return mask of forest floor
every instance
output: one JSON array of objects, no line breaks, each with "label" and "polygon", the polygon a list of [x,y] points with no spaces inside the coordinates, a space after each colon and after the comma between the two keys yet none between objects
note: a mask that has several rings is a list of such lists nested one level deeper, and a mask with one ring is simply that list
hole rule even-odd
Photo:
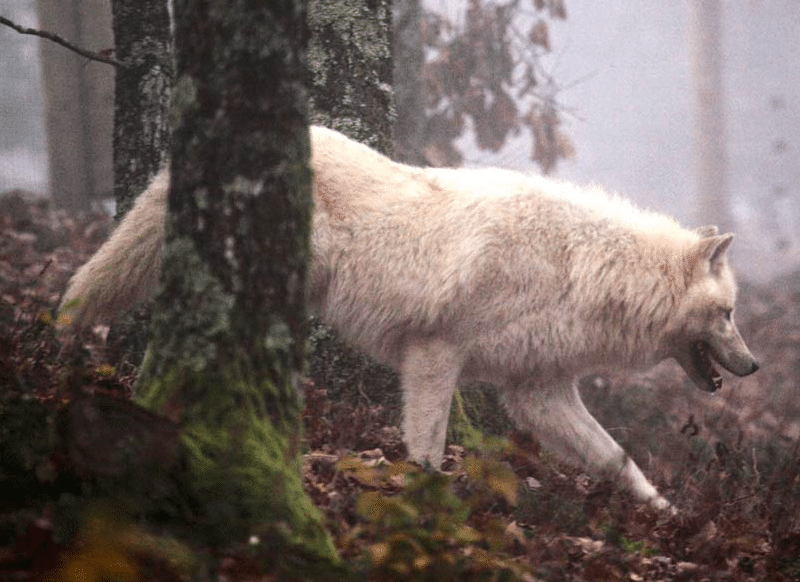
[{"label": "forest floor", "polygon": [[[525,436],[511,432],[504,439],[488,438],[482,451],[456,445],[448,447],[443,473],[427,472],[406,463],[395,412],[357,386],[348,391],[350,398],[334,398],[325,381],[306,381],[304,480],[308,494],[322,512],[341,555],[360,564],[368,580],[475,580],[652,581],[663,580],[800,581],[800,348],[800,276],[800,271],[764,285],[741,284],[737,315],[740,331],[762,362],[762,369],[748,379],[726,378],[721,393],[711,396],[692,387],[679,367],[664,363],[645,375],[597,376],[581,380],[581,389],[588,406],[679,510],[675,516],[662,515],[639,505],[609,482],[598,482],[579,471],[557,464]],[[99,394],[129,400],[137,368],[116,359],[122,356],[104,342],[107,328],[100,326],[77,342],[82,348],[66,362],[52,328],[52,312],[71,273],[95,251],[113,228],[110,219],[102,212],[75,218],[25,193],[0,194],[0,403],[22,396],[57,410],[78,398]],[[28,515],[29,526],[21,532],[16,508],[0,501],[0,579],[33,580],[73,551],[56,543],[51,514],[45,509]],[[236,555],[222,561],[219,580],[253,580]],[[165,567],[154,579],[175,580],[183,578]]]}]

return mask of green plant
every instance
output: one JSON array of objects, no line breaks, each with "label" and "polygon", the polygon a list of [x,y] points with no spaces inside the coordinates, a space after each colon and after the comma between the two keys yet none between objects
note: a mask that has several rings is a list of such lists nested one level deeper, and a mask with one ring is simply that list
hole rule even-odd
[{"label": "green plant", "polygon": [[[435,471],[427,471],[407,463],[370,468],[353,459],[347,459],[339,465],[340,470],[349,471],[363,484],[372,485],[376,489],[362,493],[357,502],[357,510],[363,521],[352,533],[350,541],[364,544],[360,559],[360,567],[368,580],[395,581],[508,581],[522,578],[527,570],[512,560],[507,550],[510,541],[499,518],[486,509],[498,504],[513,504],[516,499],[517,479],[508,467],[500,462],[469,456],[464,461],[465,474],[458,478]],[[399,491],[392,492],[389,483],[400,484]]]}]

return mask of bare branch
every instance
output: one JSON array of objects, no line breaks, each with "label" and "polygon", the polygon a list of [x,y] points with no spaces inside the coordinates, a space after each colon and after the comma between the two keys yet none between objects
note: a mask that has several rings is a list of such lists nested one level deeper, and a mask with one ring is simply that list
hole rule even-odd
[{"label": "bare branch", "polygon": [[125,67],[124,63],[103,54],[82,49],[57,35],[46,31],[23,27],[0,15],[0,24],[4,24],[22,34],[35,35],[52,41],[86,58],[112,65],[116,67]]}]

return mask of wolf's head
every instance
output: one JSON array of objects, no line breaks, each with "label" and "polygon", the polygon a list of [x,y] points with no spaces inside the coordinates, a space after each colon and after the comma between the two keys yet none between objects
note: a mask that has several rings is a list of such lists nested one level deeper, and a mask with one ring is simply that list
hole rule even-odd
[{"label": "wolf's head", "polygon": [[687,285],[684,295],[678,301],[675,315],[667,339],[668,343],[667,354],[677,360],[697,386],[712,393],[722,386],[722,378],[714,366],[715,362],[736,376],[746,376],[756,371],[760,366],[740,336],[734,322],[735,282],[726,256],[727,250],[733,239],[733,234],[718,235],[715,227],[705,227],[698,231],[702,238],[695,244],[685,258]]}]

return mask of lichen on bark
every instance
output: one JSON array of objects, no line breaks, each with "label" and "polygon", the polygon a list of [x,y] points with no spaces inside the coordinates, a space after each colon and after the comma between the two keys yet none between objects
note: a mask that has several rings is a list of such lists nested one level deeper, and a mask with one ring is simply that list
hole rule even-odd
[{"label": "lichen on bark", "polygon": [[313,123],[333,128],[386,154],[392,154],[391,130],[394,118],[391,47],[391,0],[368,1],[364,0],[311,0],[309,4],[308,25],[311,33],[308,51],[309,68],[312,74],[311,109]]},{"label": "lichen on bark", "polygon": [[317,510],[303,492],[298,463],[301,407],[295,379],[303,366],[305,320],[304,293],[311,206],[311,173],[308,165],[310,145],[307,126],[304,48],[305,13],[302,2],[254,3],[244,0],[180,0],[175,3],[176,24],[177,86],[171,187],[161,290],[156,298],[150,352],[140,375],[141,402],[180,422],[188,483],[198,506],[196,534],[205,542],[221,548],[254,540],[249,549],[268,570],[285,579],[327,579],[341,568],[339,560]]},{"label": "lichen on bark", "polygon": [[124,63],[124,67],[118,67],[115,76],[114,130],[113,143],[114,165],[114,192],[117,205],[117,220],[121,219],[134,202],[135,198],[152,179],[166,161],[170,136],[169,109],[173,70],[170,22],[167,4],[164,0],[112,0],[112,8],[116,58]]}]

